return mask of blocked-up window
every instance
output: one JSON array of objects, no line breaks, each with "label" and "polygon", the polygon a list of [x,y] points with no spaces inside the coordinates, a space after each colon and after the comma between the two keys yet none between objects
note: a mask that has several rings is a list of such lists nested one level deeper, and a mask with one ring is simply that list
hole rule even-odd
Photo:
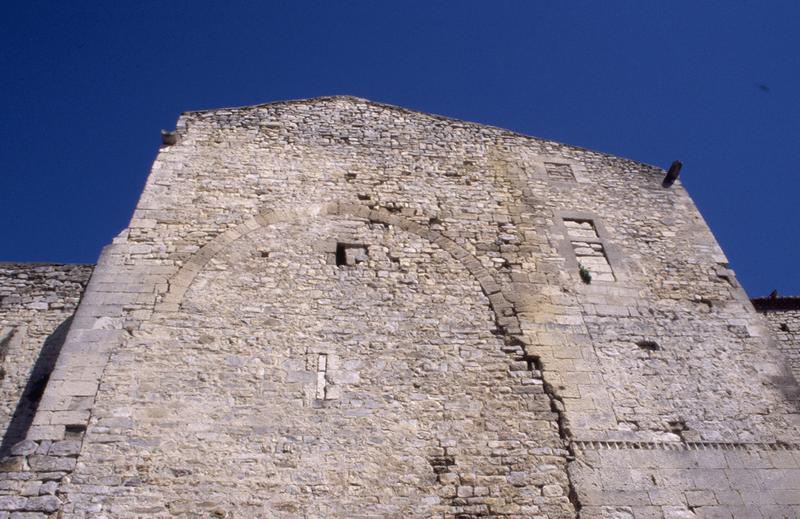
[{"label": "blocked-up window", "polygon": [[547,175],[550,180],[571,181],[575,181],[576,179],[571,165],[566,163],[546,162],[544,164]]},{"label": "blocked-up window", "polygon": [[583,275],[584,272],[588,272],[591,280],[606,281],[615,281],[615,277],[607,256],[605,248],[592,220],[582,219],[564,219],[564,225],[575,256]]},{"label": "blocked-up window", "polygon": [[319,354],[317,362],[316,398],[321,400],[326,399],[326,390],[327,382],[326,378],[328,369],[327,361],[328,359],[326,354]]}]

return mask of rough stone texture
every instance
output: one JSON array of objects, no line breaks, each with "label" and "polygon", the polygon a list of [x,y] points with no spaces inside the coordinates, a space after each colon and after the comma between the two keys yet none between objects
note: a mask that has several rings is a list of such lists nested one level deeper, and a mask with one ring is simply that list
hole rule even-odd
[{"label": "rough stone texture", "polygon": [[776,341],[779,348],[783,353],[796,378],[800,379],[800,297],[765,297],[752,299],[755,309],[764,316],[772,335]]},{"label": "rough stone texture", "polygon": [[3,436],[0,455],[8,454],[11,446],[18,441],[24,439],[25,430],[32,419],[36,403],[43,390],[64,338],[69,320],[75,310],[94,266],[86,265],[25,264],[0,263],[0,432]]},{"label": "rough stone texture", "polygon": [[[183,298],[180,312],[158,313],[110,361],[92,416],[97,423],[89,432],[81,462],[93,471],[76,471],[72,499],[89,499],[84,490],[106,484],[107,473],[122,478],[123,490],[102,501],[110,508],[127,506],[174,513],[219,510],[234,516],[293,517],[304,514],[319,517],[425,517],[447,513],[563,516],[570,508],[563,446],[547,394],[526,364],[503,352],[504,342],[496,333],[489,300],[466,268],[439,247],[405,230],[347,216],[321,216],[263,227],[236,241],[196,276]],[[338,266],[330,260],[338,242],[365,244],[367,258],[352,266]],[[542,494],[549,484],[560,491]],[[320,372],[319,357],[326,359]]]},{"label": "rough stone texture", "polygon": [[[1,467],[10,513],[37,513],[58,506],[64,517],[469,517],[608,518],[793,517],[799,506],[797,384],[681,183],[662,189],[663,170],[619,158],[475,124],[422,114],[346,96],[183,114],[178,123],[176,144],[161,149],[130,225],[104,251],[71,327],[27,439]],[[578,270],[582,263],[595,272],[588,284]]]}]

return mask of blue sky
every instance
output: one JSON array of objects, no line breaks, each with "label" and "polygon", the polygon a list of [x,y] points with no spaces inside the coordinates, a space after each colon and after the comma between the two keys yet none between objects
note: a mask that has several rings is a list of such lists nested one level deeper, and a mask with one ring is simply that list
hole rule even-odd
[{"label": "blue sky", "polygon": [[139,0],[135,2],[6,2],[0,13],[0,91],[5,109],[0,122],[0,170],[2,174],[0,261],[95,262],[101,247],[126,226],[158,148],[160,128],[171,128],[182,111],[336,94],[349,94],[435,113],[486,123],[667,167],[675,158],[684,161],[682,178],[751,295],[763,295],[776,288],[783,294],[800,294],[800,248],[797,203],[800,180],[795,163],[800,138],[800,3],[746,0],[586,2],[520,1],[412,1],[224,2]]}]

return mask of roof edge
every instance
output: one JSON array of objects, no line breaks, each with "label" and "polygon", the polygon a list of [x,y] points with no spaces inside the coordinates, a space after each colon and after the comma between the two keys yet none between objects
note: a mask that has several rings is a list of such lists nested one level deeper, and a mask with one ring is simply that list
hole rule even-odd
[{"label": "roof edge", "polygon": [[517,131],[490,124],[482,123],[424,111],[372,100],[356,96],[344,94],[320,96],[307,98],[280,100],[257,104],[196,110],[190,110],[181,112],[180,116],[196,114],[212,113],[218,111],[255,109],[278,105],[309,104],[314,102],[344,100],[362,102],[375,106],[399,111],[404,113],[422,115],[445,121],[451,121],[469,125],[497,130],[505,134],[568,147],[581,151],[594,153],[615,159],[621,159],[650,168],[665,172],[665,169],[659,166],[593,149],[530,135]]}]

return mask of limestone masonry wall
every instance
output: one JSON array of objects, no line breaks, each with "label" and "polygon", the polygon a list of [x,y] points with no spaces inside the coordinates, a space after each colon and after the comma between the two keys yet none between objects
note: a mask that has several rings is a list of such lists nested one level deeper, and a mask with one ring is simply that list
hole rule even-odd
[{"label": "limestone masonry wall", "polygon": [[71,316],[74,312],[93,269],[91,265],[24,264],[0,263],[0,432],[3,436],[0,454],[6,455],[10,446],[23,439],[35,411],[35,405],[47,382],[48,376],[57,356]]},{"label": "limestone masonry wall", "polygon": [[752,300],[756,310],[764,316],[770,329],[772,337],[776,340],[778,347],[783,353],[796,378],[800,379],[800,297],[788,297],[772,298],[766,297]]},{"label": "limestone masonry wall", "polygon": [[[162,147],[128,228],[105,249],[73,321],[26,439],[3,463],[0,509],[36,518],[59,512],[60,517],[462,517],[608,518],[795,517],[800,509],[800,426],[795,379],[680,181],[665,190],[662,170],[628,160],[481,125],[428,115],[345,96],[182,114],[174,144]],[[29,497],[25,488],[48,484],[58,502]]]}]

